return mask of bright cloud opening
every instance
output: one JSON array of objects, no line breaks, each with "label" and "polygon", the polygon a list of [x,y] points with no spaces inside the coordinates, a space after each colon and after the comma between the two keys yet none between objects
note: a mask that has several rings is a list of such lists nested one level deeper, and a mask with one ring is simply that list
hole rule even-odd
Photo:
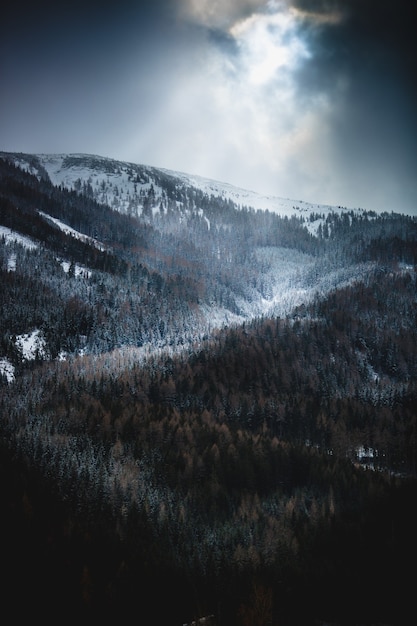
[{"label": "bright cloud opening", "polygon": [[[242,11],[242,4],[231,0],[221,5],[222,14],[213,10],[220,5],[194,0],[192,18],[206,28],[206,36],[198,50],[198,64],[187,55],[182,61],[184,69],[177,73],[175,84],[171,90],[166,90],[152,110],[154,122],[148,134],[141,123],[140,152],[150,154],[155,150],[149,159],[155,165],[202,175],[271,194],[280,189],[298,193],[300,176],[304,176],[304,169],[309,167],[310,142],[317,138],[317,132],[323,133],[323,125],[314,124],[323,108],[323,102],[308,102],[308,107],[298,98],[297,71],[311,55],[300,18],[285,2],[246,1],[245,5],[248,11]],[[132,135],[130,160],[134,161],[138,146],[137,135]],[[164,161],[157,152],[161,137],[170,137],[170,142],[164,141]],[[222,30],[213,25],[215,15],[218,22],[227,22],[227,28]],[[304,145],[302,159],[297,158],[296,149],[300,142]],[[291,183],[297,173],[297,183]],[[323,154],[323,136],[321,141]]]},{"label": "bright cloud opening", "polygon": [[252,85],[263,85],[277,78],[279,70],[291,71],[295,69],[303,59],[309,58],[310,54],[306,45],[299,36],[297,19],[292,12],[282,10],[270,11],[271,12],[254,14],[232,26],[229,31],[231,36],[236,40],[241,54],[241,60],[249,81]]}]

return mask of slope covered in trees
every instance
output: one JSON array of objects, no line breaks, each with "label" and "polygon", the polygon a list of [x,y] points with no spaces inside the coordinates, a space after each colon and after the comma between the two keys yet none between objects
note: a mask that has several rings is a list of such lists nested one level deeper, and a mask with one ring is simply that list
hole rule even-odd
[{"label": "slope covered in trees", "polygon": [[[129,213],[101,203],[88,180],[68,189],[52,185],[34,157],[36,176],[0,159],[1,292],[0,361],[13,367],[14,377],[2,376],[0,387],[2,486],[6,504],[3,535],[11,538],[4,565],[10,571],[8,590],[30,595],[36,613],[41,613],[52,594],[70,606],[75,617],[128,616],[134,610],[152,615],[156,624],[179,624],[212,614],[218,624],[406,624],[413,601],[409,567],[416,559],[415,521],[417,443],[416,224],[412,217],[339,211],[291,218],[240,207],[221,197],[211,197],[166,175],[136,171],[139,201]],[[32,358],[24,352],[21,337],[37,330],[44,341]],[[149,196],[139,194],[141,179]]]}]

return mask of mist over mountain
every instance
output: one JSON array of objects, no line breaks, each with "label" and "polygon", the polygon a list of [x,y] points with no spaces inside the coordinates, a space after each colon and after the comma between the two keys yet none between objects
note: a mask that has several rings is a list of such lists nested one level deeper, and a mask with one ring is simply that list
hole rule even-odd
[{"label": "mist over mountain", "polygon": [[[4,483],[8,505],[4,533],[14,527],[10,584],[25,594],[45,547],[48,569],[31,588],[31,598],[39,612],[51,590],[72,606],[75,616],[129,614],[139,597],[158,624],[181,624],[207,615],[216,624],[403,624],[411,601],[407,567],[417,555],[414,535],[417,450],[417,221],[415,217],[271,197],[196,176],[87,154],[28,154],[0,152],[0,396],[3,475],[10,471],[14,481]],[[166,600],[158,608],[150,599],[156,591]],[[372,584],[362,559],[372,562]]]}]

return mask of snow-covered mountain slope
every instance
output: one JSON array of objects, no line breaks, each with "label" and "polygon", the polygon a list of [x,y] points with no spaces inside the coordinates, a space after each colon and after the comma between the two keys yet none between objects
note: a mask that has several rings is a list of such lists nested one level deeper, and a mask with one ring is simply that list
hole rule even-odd
[{"label": "snow-covered mountain slope", "polygon": [[197,188],[209,195],[219,196],[227,200],[230,200],[238,205],[238,206],[252,208],[256,210],[268,210],[284,216],[310,214],[315,212],[326,215],[331,212],[342,212],[348,210],[344,207],[338,207],[279,197],[267,195],[263,195],[255,191],[239,188],[226,182],[221,182],[195,175],[186,174],[184,173],[161,169],[166,173],[189,185]]},{"label": "snow-covered mountain slope", "polygon": [[[342,213],[353,210],[360,214],[364,209],[347,209],[346,207],[325,205],[304,201],[265,195],[250,190],[239,188],[227,183],[172,170],[119,161],[105,157],[85,154],[45,154],[29,155],[8,153],[17,165],[36,175],[47,175],[53,184],[78,191],[84,184],[99,203],[105,203],[123,212],[134,213],[143,197],[151,191],[154,204],[153,209],[157,210],[161,201],[173,187],[178,191],[181,187],[194,188],[209,196],[219,197],[232,202],[238,207],[244,207],[256,210],[267,210],[283,216],[293,216],[304,217],[310,222],[309,227],[310,231],[315,234],[320,221],[330,213]],[[311,220],[311,216],[317,214],[317,220]]]},{"label": "snow-covered mountain slope", "polygon": [[[123,346],[174,350],[193,345],[225,325],[239,324],[261,317],[293,317],[298,308],[347,285],[370,280],[377,269],[399,271],[402,263],[412,268],[416,263],[417,221],[402,215],[375,214],[274,198],[269,198],[222,183],[186,174],[89,155],[29,155],[0,152],[0,198],[0,270],[4,273],[2,321],[9,330],[0,357],[14,364],[22,358],[23,348],[8,339],[43,330],[48,352],[54,359],[63,353],[100,352]],[[36,289],[37,299],[33,304],[30,297]]]}]

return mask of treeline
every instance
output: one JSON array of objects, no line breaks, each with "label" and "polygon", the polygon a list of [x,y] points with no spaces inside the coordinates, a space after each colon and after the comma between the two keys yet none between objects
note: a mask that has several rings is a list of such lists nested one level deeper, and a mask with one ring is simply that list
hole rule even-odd
[{"label": "treeline", "polygon": [[[417,222],[415,217],[392,213],[386,213],[378,214],[373,211],[362,211],[358,213],[347,210],[343,213],[331,212],[325,217],[321,216],[322,223],[319,224],[317,234],[322,243],[326,242],[326,249],[334,256],[342,256],[346,262],[359,261],[375,261],[379,264],[390,266],[400,263],[415,265],[417,260]],[[313,216],[320,219],[320,213]]]}]

